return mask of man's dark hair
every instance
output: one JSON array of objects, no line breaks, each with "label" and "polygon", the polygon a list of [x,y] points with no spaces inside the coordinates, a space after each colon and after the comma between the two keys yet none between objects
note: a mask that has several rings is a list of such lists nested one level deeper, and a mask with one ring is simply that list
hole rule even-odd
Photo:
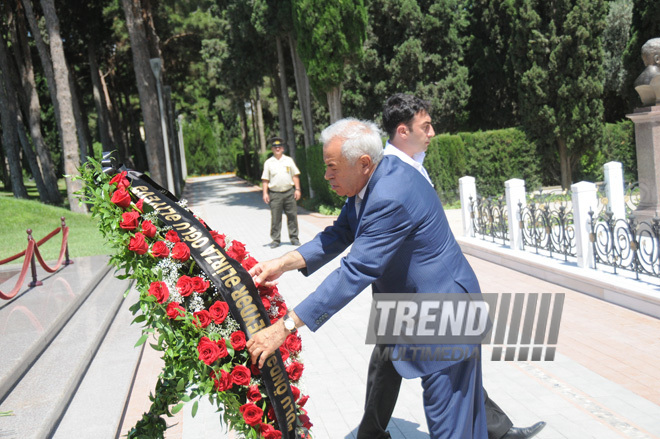
[{"label": "man's dark hair", "polygon": [[412,129],[411,123],[416,114],[423,110],[430,114],[430,103],[426,101],[409,94],[398,93],[388,98],[383,108],[383,127],[390,138],[394,137],[397,127],[402,123]]}]

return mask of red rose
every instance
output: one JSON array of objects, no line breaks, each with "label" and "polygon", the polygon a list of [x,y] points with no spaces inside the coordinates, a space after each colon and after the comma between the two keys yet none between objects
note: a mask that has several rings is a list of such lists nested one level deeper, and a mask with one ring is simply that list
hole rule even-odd
[{"label": "red rose", "polygon": [[127,171],[122,171],[121,173],[117,174],[111,179],[109,183],[117,185],[119,187],[127,188],[131,185],[130,184],[129,180],[125,177],[127,176]]},{"label": "red rose", "polygon": [[284,362],[289,358],[289,352],[284,346],[280,346],[279,349],[282,359],[283,363]]},{"label": "red rose", "polygon": [[301,349],[301,341],[300,337],[296,334],[289,334],[286,339],[284,345],[291,353],[295,355],[299,353]]},{"label": "red rose", "polygon": [[248,388],[247,394],[247,398],[252,402],[256,402],[262,399],[262,396],[260,391],[259,390],[258,385],[253,385]]},{"label": "red rose", "polygon": [[186,275],[182,275],[178,280],[176,286],[181,296],[186,297],[192,294],[193,290],[193,283],[192,278]]},{"label": "red rose", "polygon": [[250,376],[251,378],[250,369],[242,365],[235,365],[231,373],[232,380],[235,384],[244,386],[248,386],[250,382]]},{"label": "red rose", "polygon": [[216,231],[211,231],[210,233],[213,238],[218,245],[222,248],[224,249],[226,245],[226,241],[225,240],[226,236],[225,234],[221,234]]},{"label": "red rose", "polygon": [[256,259],[251,256],[248,257],[241,262],[241,264],[246,271],[248,271],[259,262]]},{"label": "red rose", "polygon": [[279,305],[278,313],[278,317],[282,317],[287,313],[288,309],[285,303],[284,302],[280,302]]},{"label": "red rose", "polygon": [[240,413],[242,413],[244,419],[247,424],[253,427],[260,423],[263,416],[263,411],[258,407],[252,403],[248,403],[243,405],[239,408]]},{"label": "red rose", "polygon": [[290,365],[286,367],[286,370],[290,380],[295,381],[299,380],[302,375],[303,370],[305,366],[301,363],[293,361]]},{"label": "red rose", "polygon": [[225,391],[229,389],[233,386],[231,375],[227,372],[221,369],[221,375],[218,379],[214,372],[210,375],[214,380],[215,388],[219,391]]},{"label": "red rose", "polygon": [[164,303],[169,297],[169,291],[167,285],[161,281],[153,282],[149,286],[148,294],[156,297],[158,303]]},{"label": "red rose", "polygon": [[113,194],[111,198],[111,202],[122,208],[126,208],[130,206],[131,200],[130,194],[126,190],[123,186],[120,186]]},{"label": "red rose", "polygon": [[152,238],[156,235],[157,231],[157,228],[151,223],[152,222],[147,220],[142,223],[142,230],[145,235],[150,238]]},{"label": "red rose", "polygon": [[193,317],[198,319],[195,320],[194,318],[193,323],[198,327],[205,328],[210,324],[212,320],[211,316],[209,312],[205,310],[200,310],[202,311],[195,312],[193,313]]},{"label": "red rose", "polygon": [[291,385],[291,390],[295,401],[297,401],[300,396],[301,392],[296,386]]},{"label": "red rose", "polygon": [[122,215],[122,220],[120,223],[120,228],[127,230],[135,230],[139,223],[140,213],[133,211],[128,212],[124,212]]},{"label": "red rose", "polygon": [[208,309],[214,322],[219,325],[223,323],[227,316],[229,308],[226,302],[217,301]]},{"label": "red rose", "polygon": [[173,230],[169,230],[166,234],[166,240],[167,240],[173,243],[177,243],[180,242],[180,239],[177,233]]},{"label": "red rose", "polygon": [[172,302],[168,304],[166,311],[167,316],[171,319],[175,319],[179,316],[183,317],[185,314],[185,310],[181,306],[181,305],[175,302]]},{"label": "red rose", "polygon": [[303,407],[305,405],[309,398],[309,395],[304,395],[306,396],[301,397],[297,404],[298,404],[299,407]]},{"label": "red rose", "polygon": [[307,414],[300,414],[298,418],[303,425],[303,427],[309,430],[313,425],[310,421],[310,420]]},{"label": "red rose", "polygon": [[141,255],[145,254],[148,251],[149,247],[148,243],[145,240],[145,236],[141,232],[137,232],[130,240],[128,247],[128,249],[135,252],[136,254]]},{"label": "red rose", "polygon": [[261,423],[260,428],[260,432],[261,436],[265,439],[281,439],[282,437],[282,433],[278,430],[277,430],[272,426],[268,424],[264,423]]},{"label": "red rose", "polygon": [[262,297],[261,299],[265,309],[268,310],[271,308],[271,304],[270,300],[266,297]]},{"label": "red rose", "polygon": [[267,414],[268,419],[273,420],[275,420],[275,413],[273,408],[269,403],[268,407]]},{"label": "red rose", "polygon": [[251,375],[254,376],[260,376],[261,374],[261,372],[257,364],[250,364]]},{"label": "red rose", "polygon": [[233,348],[235,350],[239,351],[245,349],[246,345],[246,339],[245,334],[244,332],[239,330],[234,332],[230,335],[230,341]]},{"label": "red rose", "polygon": [[264,297],[272,298],[278,291],[276,286],[269,286],[271,287],[263,286],[259,286],[258,289],[261,296]]},{"label": "red rose", "polygon": [[178,260],[182,262],[186,262],[190,257],[190,250],[187,244],[183,242],[177,242],[174,246],[171,252],[171,257],[176,260]]},{"label": "red rose", "polygon": [[225,358],[228,354],[228,352],[226,346],[226,342],[224,339],[220,339],[217,343],[217,345],[219,349],[219,358]]},{"label": "red rose", "polygon": [[242,261],[245,257],[247,253],[244,244],[238,241],[234,240],[231,247],[227,250],[227,255],[238,261]]},{"label": "red rose", "polygon": [[156,241],[158,242],[154,243],[151,250],[154,257],[162,258],[166,258],[169,254],[169,249],[165,243],[164,241]]},{"label": "red rose", "polygon": [[143,199],[139,199],[135,204],[135,206],[140,212],[144,212],[143,205]]},{"label": "red rose", "polygon": [[209,282],[198,276],[196,276],[192,278],[193,288],[193,290],[198,293],[203,293],[209,288],[210,284]]},{"label": "red rose", "polygon": [[217,343],[205,336],[200,339],[197,348],[199,354],[198,358],[206,364],[210,366],[215,361],[220,358],[220,349]]}]

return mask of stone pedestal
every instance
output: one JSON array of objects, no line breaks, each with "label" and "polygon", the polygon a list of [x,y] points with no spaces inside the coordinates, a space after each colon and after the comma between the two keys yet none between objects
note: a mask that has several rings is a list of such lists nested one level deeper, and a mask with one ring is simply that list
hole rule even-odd
[{"label": "stone pedestal", "polygon": [[640,192],[640,202],[634,214],[638,221],[650,221],[655,217],[660,215],[660,105],[634,109],[634,113],[626,116],[635,123],[635,136],[638,170],[638,177]]}]

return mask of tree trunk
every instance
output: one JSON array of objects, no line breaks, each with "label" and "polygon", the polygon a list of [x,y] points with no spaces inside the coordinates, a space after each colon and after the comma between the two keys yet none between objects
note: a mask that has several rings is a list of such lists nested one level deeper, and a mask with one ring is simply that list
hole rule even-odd
[{"label": "tree trunk", "polygon": [[87,213],[87,205],[79,203],[75,193],[82,188],[82,180],[73,180],[72,177],[79,175],[78,168],[80,164],[79,146],[77,137],[71,92],[69,85],[69,74],[63,48],[58,19],[53,0],[41,0],[42,7],[48,31],[57,93],[57,99],[60,109],[60,130],[63,146],[64,167],[67,192],[70,209],[74,212]]},{"label": "tree trunk", "polygon": [[572,182],[572,172],[570,160],[570,156],[566,144],[565,140],[561,138],[557,140],[559,152],[560,159],[561,179],[561,184],[563,189],[570,189]]},{"label": "tree trunk", "polygon": [[80,151],[79,152],[81,163],[85,163],[89,154],[93,152],[91,145],[92,143],[86,114],[81,104],[77,85],[74,79],[72,71],[68,66],[68,61],[67,63],[67,67],[69,83],[71,93],[72,105],[76,128],[78,136],[79,146]]},{"label": "tree trunk", "polygon": [[243,101],[238,103],[239,110],[239,114],[241,130],[241,137],[243,145],[244,164],[246,176],[252,177],[251,167],[249,158],[250,154],[249,141],[249,129],[247,120],[247,116],[245,111],[245,107]]},{"label": "tree trunk", "polygon": [[304,134],[304,145],[307,150],[314,143],[314,137],[310,89],[309,80],[305,67],[297,52],[296,40],[289,34],[288,39],[293,62],[296,87],[302,118],[302,122]]},{"label": "tree trunk", "polygon": [[37,188],[41,202],[48,203],[47,192],[37,160],[36,156],[28,139],[20,111],[16,115],[16,121],[18,137],[27,160]]},{"label": "tree trunk", "polygon": [[98,117],[97,120],[98,129],[103,151],[113,151],[115,156],[118,160],[116,144],[112,140],[112,134],[109,127],[108,114],[105,100],[105,96],[102,92],[101,76],[99,73],[98,65],[96,61],[96,51],[94,43],[90,40],[88,47],[88,57],[93,93],[94,102]]},{"label": "tree trunk", "polygon": [[[309,80],[305,67],[297,52],[297,44],[293,36],[290,33],[288,36],[292,59],[293,61],[296,86],[301,113],[302,118],[304,146],[306,151],[314,144],[313,122],[311,104],[311,96]],[[312,186],[310,173],[306,171],[310,198],[314,198],[315,195]]]},{"label": "tree trunk", "polygon": [[122,4],[126,18],[126,22],[130,37],[133,60],[143,118],[146,141],[146,154],[149,169],[152,179],[167,187],[166,171],[164,161],[160,159],[166,154],[160,120],[160,112],[157,94],[156,80],[151,69],[150,56],[139,0],[122,0]]},{"label": "tree trunk", "polygon": [[[284,107],[280,84],[279,85],[279,80],[274,80],[271,76],[271,86],[274,91],[277,98],[278,112],[278,121],[281,121],[278,125],[278,134],[282,139],[286,138],[286,115]],[[278,76],[279,78],[279,73],[276,73]]]},{"label": "tree trunk", "polygon": [[16,115],[18,111],[8,73],[9,71],[9,60],[7,52],[7,47],[5,41],[0,34],[0,124],[2,127],[2,143],[9,167],[11,184],[13,193],[16,198],[28,199],[28,194],[23,182],[22,169],[19,152],[18,141],[18,134],[16,128]]},{"label": "tree trunk", "polygon": [[62,204],[62,198],[58,188],[58,183],[54,165],[52,159],[51,153],[42,135],[41,118],[41,106],[34,75],[34,69],[27,39],[27,31],[25,23],[25,17],[20,11],[17,15],[17,41],[15,45],[15,58],[21,78],[22,88],[27,102],[24,107],[24,112],[27,116],[27,120],[30,136],[34,145],[40,165],[41,174],[43,178],[46,191],[46,203],[57,205]]},{"label": "tree trunk", "polygon": [[264,124],[263,113],[263,109],[261,100],[261,96],[260,87],[256,87],[256,112],[257,130],[259,137],[260,154],[264,154],[266,151],[266,142]]},{"label": "tree trunk", "polygon": [[[128,142],[123,131],[119,128],[120,126],[118,111],[118,107],[114,103],[115,101],[110,93],[107,81],[105,79],[105,75],[99,71],[99,77],[101,84],[107,111],[107,116],[109,123],[109,132],[112,143],[119,152],[119,159],[130,168],[135,169],[135,166],[128,148]],[[129,129],[124,131],[128,133]]]},{"label": "tree trunk", "polygon": [[280,120],[280,124],[284,123],[286,130],[286,134],[285,138],[288,146],[288,154],[295,162],[295,138],[293,128],[293,123],[291,113],[291,108],[288,93],[288,89],[286,79],[286,73],[284,56],[281,39],[278,35],[276,41],[278,60],[279,70],[280,88],[284,110],[284,121]]},{"label": "tree trunk", "polygon": [[333,88],[327,92],[328,107],[330,115],[330,122],[331,124],[341,119],[342,117],[341,96],[342,90],[342,86],[340,85]]}]

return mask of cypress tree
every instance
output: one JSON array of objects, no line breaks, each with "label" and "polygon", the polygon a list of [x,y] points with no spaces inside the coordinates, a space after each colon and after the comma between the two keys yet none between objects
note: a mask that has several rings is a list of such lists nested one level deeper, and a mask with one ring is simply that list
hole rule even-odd
[{"label": "cypress tree", "polygon": [[602,99],[604,74],[601,36],[605,25],[606,5],[604,0],[517,0],[519,13],[513,27],[518,39],[513,45],[512,63],[521,74],[518,90],[522,124],[527,132],[539,142],[539,146],[551,157],[558,158],[562,187],[568,188],[572,182],[572,173],[586,149],[599,143],[602,131],[603,107]]}]

